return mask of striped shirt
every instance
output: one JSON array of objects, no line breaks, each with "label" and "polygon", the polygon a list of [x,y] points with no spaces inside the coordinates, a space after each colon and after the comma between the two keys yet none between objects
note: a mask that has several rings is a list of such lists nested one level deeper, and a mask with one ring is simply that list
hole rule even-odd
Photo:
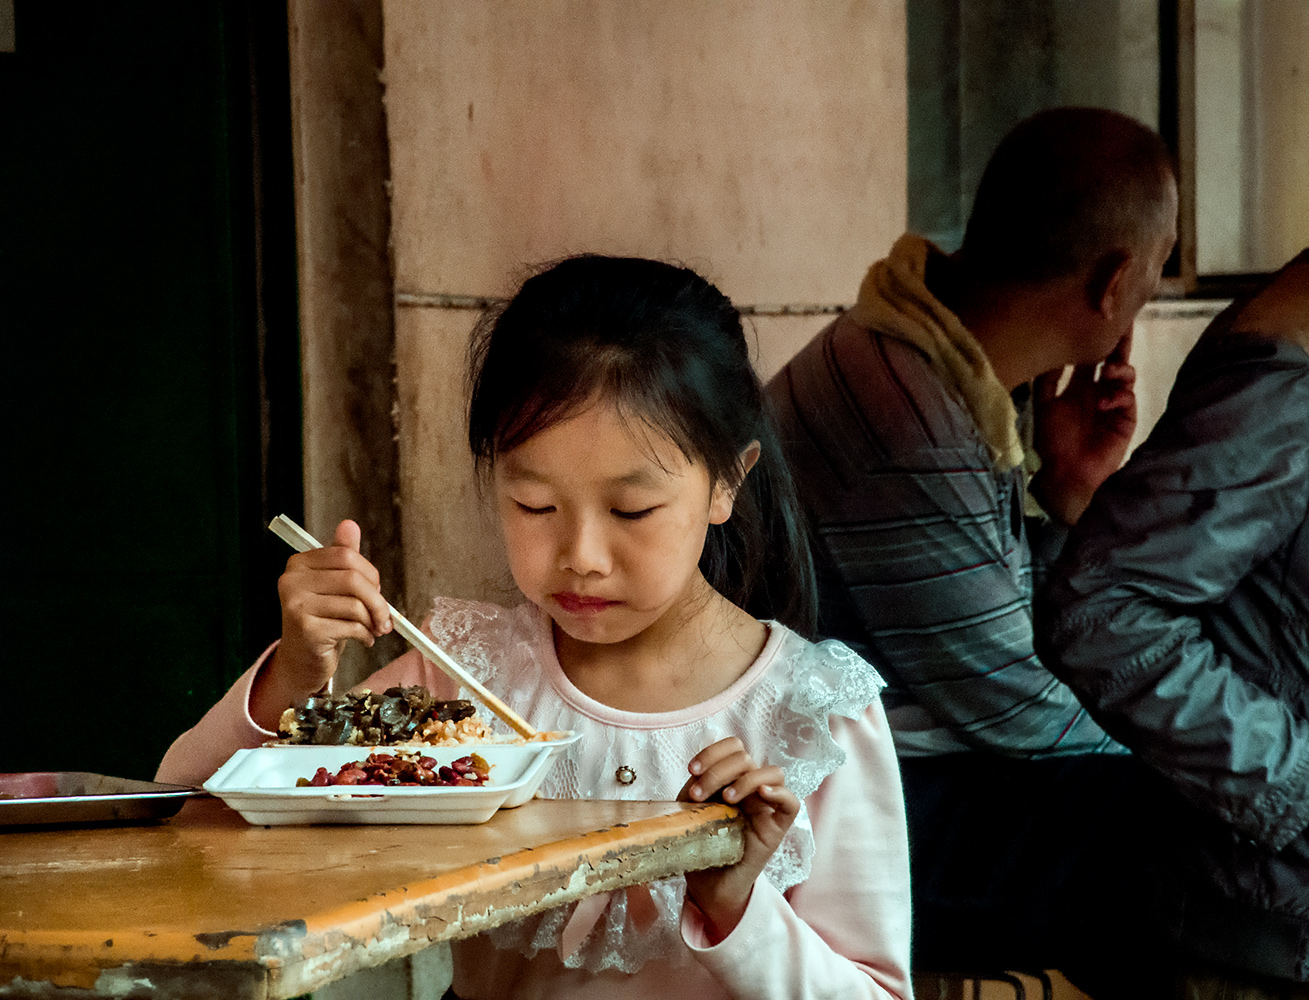
[{"label": "striped shirt", "polygon": [[921,351],[901,340],[859,327],[847,314],[826,328],[770,382],[768,389],[814,535],[820,582],[820,632],[850,644],[881,671],[891,685],[883,697],[901,756],[917,756],[981,749],[1026,757],[1122,750],[1087,714],[1070,690],[1044,667],[1033,650],[1033,564],[1024,515],[1025,486],[1022,468],[997,472],[979,430],[960,397],[942,384]]}]

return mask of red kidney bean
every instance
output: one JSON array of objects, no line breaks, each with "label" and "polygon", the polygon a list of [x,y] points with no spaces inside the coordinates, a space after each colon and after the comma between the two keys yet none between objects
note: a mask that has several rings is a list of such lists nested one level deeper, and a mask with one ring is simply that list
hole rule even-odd
[{"label": "red kidney bean", "polygon": [[388,754],[372,754],[366,760],[345,764],[334,776],[325,768],[319,767],[312,779],[299,779],[296,784],[320,787],[330,785],[440,786],[483,786],[489,775],[489,769],[481,759],[468,756],[452,761],[450,765],[438,767],[436,759],[426,756],[418,758]]}]

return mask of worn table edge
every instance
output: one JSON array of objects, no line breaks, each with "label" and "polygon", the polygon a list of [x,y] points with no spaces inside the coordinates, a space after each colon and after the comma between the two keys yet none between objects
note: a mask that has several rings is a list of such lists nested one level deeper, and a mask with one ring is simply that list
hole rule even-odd
[{"label": "worn table edge", "polygon": [[[153,1000],[218,1000],[283,1000],[306,993],[355,972],[603,891],[610,891],[693,870],[733,863],[742,856],[744,822],[735,808],[717,803],[685,804],[678,810],[505,855],[470,867],[478,873],[474,887],[461,889],[468,867],[278,925],[221,935],[198,935],[183,931],[119,935],[114,944],[127,961],[106,963],[98,934],[74,944],[57,931],[0,932],[0,997],[61,998],[122,995],[135,982]],[[640,843],[633,843],[632,826],[640,829]],[[701,835],[688,837],[693,825]]]}]

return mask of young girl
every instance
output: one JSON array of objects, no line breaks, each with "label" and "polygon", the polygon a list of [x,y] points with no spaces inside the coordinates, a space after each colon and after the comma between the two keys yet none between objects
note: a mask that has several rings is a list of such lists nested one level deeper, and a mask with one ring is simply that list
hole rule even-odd
[{"label": "young girl", "polygon": [[[588,256],[569,259],[529,279],[501,313],[484,321],[474,340],[468,441],[500,516],[512,576],[527,601],[514,609],[441,598],[426,624],[435,640],[536,727],[584,734],[541,787],[545,797],[702,801],[716,794],[741,809],[747,821],[745,855],[738,863],[560,907],[456,943],[454,989],[460,998],[760,997],[908,997],[910,904],[906,836],[898,772],[875,671],[840,642],[809,643],[776,619],[802,627],[812,615],[812,573],[789,478],[770,427],[737,312],[718,290],[690,270],[648,260]],[[333,675],[344,639],[370,642],[391,628],[375,569],[359,554],[359,527],[346,520],[329,547],[291,557],[280,583],[283,637],[164,758],[158,780],[202,782],[238,747],[258,745],[272,735],[284,708],[320,690]],[[412,650],[365,682],[373,689],[422,683],[442,697],[456,696],[446,676]]]}]

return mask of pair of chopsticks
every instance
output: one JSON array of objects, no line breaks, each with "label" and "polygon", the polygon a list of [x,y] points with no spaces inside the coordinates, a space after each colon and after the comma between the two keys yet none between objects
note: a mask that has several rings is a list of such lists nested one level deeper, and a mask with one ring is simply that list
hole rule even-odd
[{"label": "pair of chopsticks", "polygon": [[[488,708],[523,737],[531,738],[537,735],[536,730],[453,659],[435,643],[388,603],[388,608],[395,630],[434,664],[451,678],[470,691]],[[324,547],[314,537],[285,515],[278,515],[269,525],[270,530],[297,551],[302,552]]]}]

